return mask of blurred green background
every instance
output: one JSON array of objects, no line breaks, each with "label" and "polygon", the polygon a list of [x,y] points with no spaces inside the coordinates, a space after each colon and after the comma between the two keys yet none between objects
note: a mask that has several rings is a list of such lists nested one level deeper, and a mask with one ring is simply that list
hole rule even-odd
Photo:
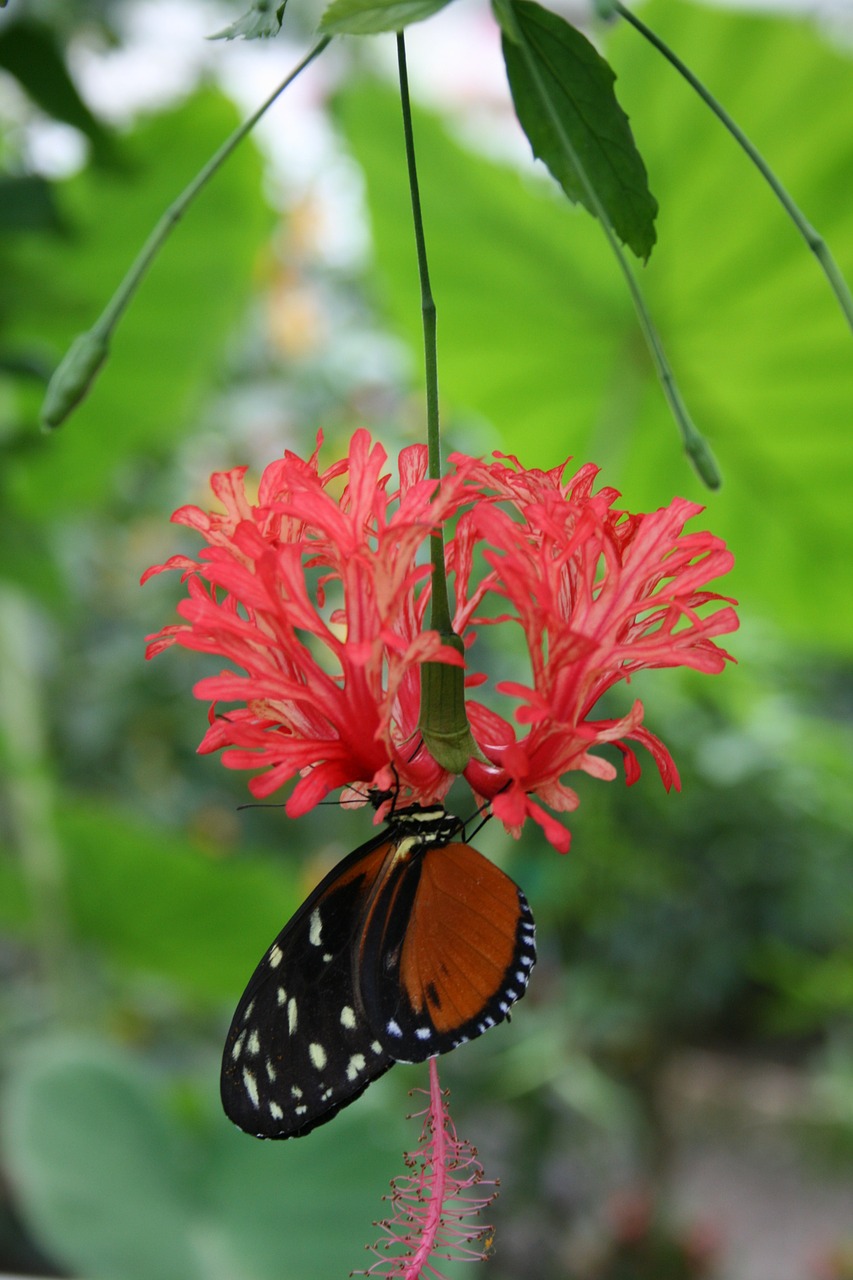
[{"label": "blurred green background", "polygon": [[[190,543],[167,519],[184,501],[206,503],[209,472],[245,462],[257,472],[286,447],[308,451],[322,425],[330,454],[364,423],[392,449],[422,433],[418,299],[397,106],[387,75],[394,38],[336,43],[195,204],[134,301],[93,395],[59,434],[41,435],[36,422],[45,378],[76,333],[94,320],[155,220],[246,110],[302,55],[319,10],[288,11],[289,46],[202,43],[241,11],[241,4],[15,1],[0,13],[0,745],[0,1273],[129,1280],[326,1280],[362,1265],[388,1182],[418,1138],[407,1093],[426,1073],[400,1067],[305,1143],[259,1144],[232,1130],[217,1109],[218,1056],[232,1007],[261,952],[324,869],[364,837],[368,819],[328,807],[293,825],[276,810],[241,810],[247,780],[194,753],[207,721],[190,688],[211,667],[177,650],[146,666],[142,639],[172,618],[179,585],[166,577],[138,589],[141,571]],[[680,764],[684,791],[665,797],[650,766],[634,789],[582,781],[571,854],[561,859],[532,833],[517,845],[490,828],[478,842],[522,883],[538,920],[541,958],[529,995],[513,1021],[443,1062],[457,1126],[500,1182],[494,1278],[811,1280],[853,1277],[853,605],[850,516],[853,499],[853,339],[815,263],[745,158],[673,71],[628,28],[598,29],[661,207],[658,244],[640,280],[689,404],[725,472],[720,493],[704,492],[683,457],[618,272],[594,223],[566,204],[529,160],[498,76],[496,31],[486,9],[464,0],[409,33],[424,210],[438,318],[444,422],[449,448],[516,451],[528,466],[595,459],[632,508],[658,507],[678,492],[707,503],[706,524],[731,542],[743,628],[730,642],[740,664],[716,679],[650,672],[630,688]],[[801,20],[655,0],[640,12],[711,87],[758,145],[853,279],[853,30],[822,30]],[[158,94],[137,92],[146,65]]]}]

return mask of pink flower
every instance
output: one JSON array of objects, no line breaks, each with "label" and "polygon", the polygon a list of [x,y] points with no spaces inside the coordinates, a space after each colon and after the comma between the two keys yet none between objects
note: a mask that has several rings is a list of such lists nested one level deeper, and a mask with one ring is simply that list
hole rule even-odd
[{"label": "pink flower", "polygon": [[[207,514],[192,506],[179,509],[172,519],[198,530],[208,541],[197,562],[178,555],[145,575],[179,567],[188,583],[189,595],[177,608],[184,621],[150,638],[148,657],[172,643],[226,657],[238,668],[198,682],[195,695],[213,701],[211,725],[199,749],[203,752],[226,748],[222,761],[229,767],[266,770],[249,784],[255,796],[266,796],[298,774],[303,775],[286,807],[291,817],[309,810],[331,790],[350,783],[385,789],[397,778],[407,794],[427,801],[445,793],[451,781],[424,751],[417,752],[418,670],[424,660],[460,661],[423,623],[428,597],[428,567],[416,558],[434,524],[454,511],[462,481],[458,476],[432,501],[435,485],[424,478],[421,449],[407,449],[400,456],[400,489],[389,494],[385,451],[361,430],[354,436],[349,456],[320,473],[317,449],[307,462],[290,453],[264,470],[256,505],[249,504],[244,485],[245,468],[214,475],[211,486],[226,512]],[[213,709],[220,701],[242,703],[241,707],[216,716]]]},{"label": "pink flower", "polygon": [[[667,788],[680,786],[677,769],[666,747],[643,724],[643,708],[639,700],[619,719],[593,719],[596,704],[605,692],[643,667],[688,666],[711,674],[721,671],[729,657],[711,638],[738,628],[732,601],[701,588],[730,569],[734,559],[721,540],[707,532],[684,534],[684,526],[702,507],[679,498],[654,513],[633,515],[613,507],[619,492],[608,488],[592,491],[599,469],[588,463],[568,481],[561,480],[563,466],[547,472],[524,470],[515,458],[476,465],[467,480],[493,499],[479,502],[461,517],[450,551],[450,562],[456,570],[457,624],[470,621],[488,592],[509,605],[500,622],[513,621],[521,628],[530,660],[530,680],[500,682],[495,691],[519,702],[513,719],[529,728],[521,740],[510,723],[474,701],[468,704],[474,735],[491,766],[472,761],[465,773],[476,793],[490,798],[492,812],[517,832],[529,815],[541,824],[550,842],[564,851],[568,846],[567,833],[532,797],[561,812],[576,809],[579,797],[561,778],[576,769],[608,781],[617,775],[614,766],[591,749],[610,741],[621,751],[628,784],[637,781],[641,768],[629,740],[649,750]],[[478,581],[472,574],[473,550],[479,546],[491,572]]]},{"label": "pink flower", "polygon": [[426,1276],[442,1280],[442,1274],[433,1264],[433,1259],[479,1261],[485,1258],[492,1228],[475,1219],[495,1200],[496,1184],[486,1181],[475,1149],[457,1136],[438,1077],[437,1059],[430,1059],[429,1107],[419,1113],[424,1119],[419,1149],[404,1159],[411,1172],[394,1180],[390,1197],[393,1213],[389,1219],[378,1224],[385,1236],[370,1248],[379,1260],[366,1271],[354,1274],[411,1280]]},{"label": "pink flower", "polygon": [[[460,665],[460,656],[425,625],[431,585],[425,550],[431,531],[456,526],[446,545],[447,570],[455,595],[454,628],[465,642],[469,716],[479,753],[463,771],[474,792],[516,834],[531,816],[558,850],[568,849],[569,833],[548,810],[571,812],[579,800],[564,778],[576,769],[610,781],[617,770],[594,749],[610,742],[621,752],[628,784],[640,775],[633,743],[649,750],[666,787],[679,786],[676,767],[664,745],[645,727],[639,701],[618,718],[595,718],[597,701],[613,686],[644,667],[686,666],[717,673],[730,657],[713,639],[738,627],[731,601],[705,589],[733,563],[722,541],[709,533],[684,533],[685,523],[702,509],[679,498],[653,514],[631,515],[615,507],[615,489],[593,491],[598,469],[589,464],[563,482],[563,465],[551,471],[524,470],[514,457],[486,462],[456,454],[440,487],[427,478],[426,448],[411,446],[399,454],[399,486],[392,489],[385,450],[359,429],[345,459],[320,472],[317,448],[306,462],[289,452],[264,470],[256,504],[248,501],[242,468],[213,476],[212,487],[225,512],[183,507],[172,518],[200,532],[207,543],[197,560],[178,555],[144,575],[180,568],[190,594],[177,607],[183,621],[149,637],[148,657],[173,643],[222,656],[236,667],[198,682],[194,693],[214,703],[201,752],[222,748],[227,767],[260,770],[249,787],[260,798],[299,777],[285,809],[291,818],[305,812],[336,787],[351,787],[350,800],[372,789],[400,792],[400,803],[441,800],[454,779],[427,751],[418,728],[421,665],[428,661]],[[508,628],[520,640],[517,677],[489,686],[490,700],[478,698],[488,679],[471,665],[491,634],[507,638]],[[219,714],[219,703],[238,704]]]}]

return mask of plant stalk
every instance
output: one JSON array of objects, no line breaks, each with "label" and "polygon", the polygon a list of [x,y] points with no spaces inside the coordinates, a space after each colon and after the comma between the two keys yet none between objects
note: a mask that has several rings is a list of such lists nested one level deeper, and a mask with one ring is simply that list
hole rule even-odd
[{"label": "plant stalk", "polygon": [[[418,723],[424,745],[438,764],[450,773],[461,774],[473,756],[481,756],[468,723],[465,700],[464,666],[429,660],[420,667],[421,703]],[[398,66],[407,163],[420,285],[424,343],[427,421],[428,475],[438,485],[442,475],[439,420],[436,307],[430,284],[415,154],[404,36],[402,32],[397,35]],[[438,632],[443,645],[454,650],[461,658],[464,654],[463,642],[453,629],[449,603],[443,531],[439,525],[430,536],[431,575],[430,628]]]},{"label": "plant stalk", "polygon": [[720,103],[669,46],[618,0],[614,1],[613,10],[631,25],[666,58],[713,112],[744,151],[766,181],[816,258],[844,314],[849,326],[853,331],[853,298],[841,271],[824,239],[803,213],[754,145]]},{"label": "plant stalk", "polygon": [[[431,479],[439,481],[442,473],[440,439],[437,350],[437,313],[430,282],[415,153],[404,34],[400,32],[397,36],[398,63],[405,145],[421,295],[425,370],[428,460],[428,474]],[[439,529],[431,535],[430,543],[432,572],[431,627],[443,633],[452,633],[445,565],[443,532]]]},{"label": "plant stalk", "polygon": [[330,43],[331,37],[321,38],[303,59],[251,116],[235,130],[164,213],[150,234],[124,278],[101,314],[90,329],[77,337],[54,373],[47,388],[41,414],[42,426],[52,429],[60,426],[87,394],[107,357],[113,332],[157,254],[194,199],[282,93],[323,50]]}]

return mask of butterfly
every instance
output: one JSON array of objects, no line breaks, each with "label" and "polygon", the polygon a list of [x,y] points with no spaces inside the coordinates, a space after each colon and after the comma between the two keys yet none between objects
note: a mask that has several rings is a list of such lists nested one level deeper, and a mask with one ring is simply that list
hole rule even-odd
[{"label": "butterfly", "polygon": [[224,1047],[220,1094],[226,1115],[243,1130],[262,1138],[296,1138],[327,1122],[397,1062],[415,1063],[452,1050],[508,1017],[512,1004],[523,996],[536,958],[534,921],[526,899],[516,883],[464,840],[464,824],[438,804],[427,807],[413,805],[391,812],[385,828],[342,860],[318,885],[266,951],[237,1006]]}]

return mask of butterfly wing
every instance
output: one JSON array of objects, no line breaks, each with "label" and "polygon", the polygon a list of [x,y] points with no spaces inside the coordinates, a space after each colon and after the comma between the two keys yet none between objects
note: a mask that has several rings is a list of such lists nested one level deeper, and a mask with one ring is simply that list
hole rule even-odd
[{"label": "butterfly wing", "polygon": [[221,1097],[226,1114],[242,1129],[259,1137],[284,1138],[304,1135],[348,1105],[395,1062],[418,1062],[454,1048],[507,1018],[512,1004],[523,996],[535,959],[535,930],[529,906],[520,890],[500,869],[465,843],[446,843],[460,824],[438,807],[421,810],[414,806],[397,814],[397,823],[340,862],[294,915],[261,960],[238,1005],[226,1041],[221,1074]]},{"label": "butterfly wing", "polygon": [[225,1112],[238,1127],[258,1137],[279,1138],[301,1136],[330,1119],[391,1066],[394,1060],[370,1029],[352,967],[366,901],[393,847],[385,832],[352,853],[332,870],[295,914],[262,958],[237,1007],[225,1044],[221,1075],[221,1097]]},{"label": "butterfly wing", "polygon": [[535,926],[525,897],[509,876],[467,844],[431,844],[391,861],[366,919],[361,939],[360,968],[363,1006],[386,1052],[397,1061],[416,1062],[446,1052],[479,1035],[507,1017],[513,1003],[523,996],[535,961]]}]

